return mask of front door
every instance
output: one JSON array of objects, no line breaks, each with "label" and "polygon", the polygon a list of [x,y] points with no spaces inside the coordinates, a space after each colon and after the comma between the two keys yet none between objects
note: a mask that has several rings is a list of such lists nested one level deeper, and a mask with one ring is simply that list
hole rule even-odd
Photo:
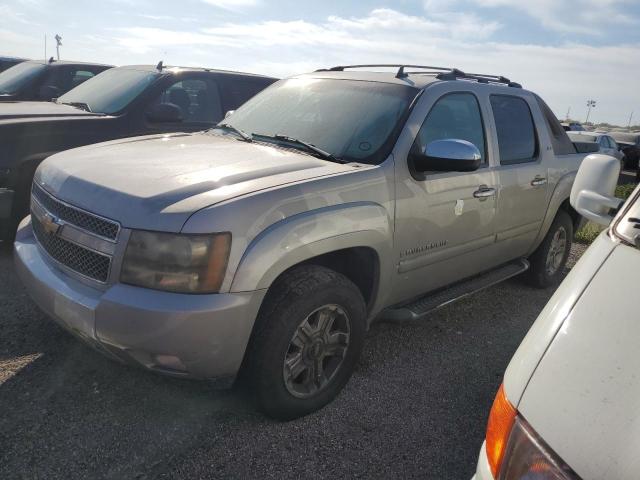
[{"label": "front door", "polygon": [[404,175],[408,158],[396,159],[398,181],[396,191],[396,246],[398,275],[394,285],[392,302],[400,302],[474,274],[493,266],[487,254],[483,254],[495,243],[496,178],[489,161],[483,117],[478,99],[473,92],[456,92],[443,95],[431,106],[411,148],[421,152],[429,142],[444,139],[455,139],[466,140],[474,144],[482,155],[483,165],[475,172],[432,172],[418,173],[409,165],[410,175]]}]

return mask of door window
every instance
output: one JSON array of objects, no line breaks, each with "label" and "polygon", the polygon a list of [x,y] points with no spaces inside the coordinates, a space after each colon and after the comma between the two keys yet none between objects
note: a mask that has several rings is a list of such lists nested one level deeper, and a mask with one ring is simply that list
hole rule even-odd
[{"label": "door window", "polygon": [[200,122],[213,124],[221,120],[223,115],[220,97],[217,84],[213,80],[193,79],[183,79],[173,84],[163,92],[156,100],[153,104],[166,103],[172,103],[180,108],[184,122]]},{"label": "door window", "polygon": [[466,140],[474,144],[481,153],[483,163],[486,163],[485,137],[482,118],[478,102],[475,96],[470,93],[452,93],[444,96],[437,101],[428,114],[417,136],[413,146],[414,151],[423,152],[426,146],[435,140],[452,139]]},{"label": "door window", "polygon": [[95,75],[93,72],[86,70],[76,70],[73,74],[71,81],[71,88],[74,88]]},{"label": "door window", "polygon": [[518,97],[502,95],[492,95],[490,99],[495,122],[500,154],[500,164],[507,165],[536,161],[537,151],[537,146],[535,129],[530,109],[525,100]]}]

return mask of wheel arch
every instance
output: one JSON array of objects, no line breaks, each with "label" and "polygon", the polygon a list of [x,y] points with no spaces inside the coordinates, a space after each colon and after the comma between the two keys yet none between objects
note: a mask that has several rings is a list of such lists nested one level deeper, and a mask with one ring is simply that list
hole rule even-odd
[{"label": "wheel arch", "polygon": [[388,270],[392,259],[392,227],[387,211],[381,206],[371,203],[357,203],[323,208],[318,211],[308,212],[286,219],[268,228],[254,239],[244,253],[232,280],[230,291],[236,292],[268,289],[284,273],[300,265],[315,264],[330,268],[346,276],[359,288],[366,302],[369,314],[378,310],[381,300],[379,292],[388,290],[389,276],[383,276],[379,273]]}]

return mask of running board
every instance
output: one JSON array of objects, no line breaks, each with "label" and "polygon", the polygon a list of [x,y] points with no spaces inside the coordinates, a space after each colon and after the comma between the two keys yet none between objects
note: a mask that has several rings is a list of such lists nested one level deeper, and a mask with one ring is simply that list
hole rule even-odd
[{"label": "running board", "polygon": [[383,320],[392,321],[409,321],[416,320],[435,310],[522,273],[529,269],[529,262],[524,259],[519,259],[481,274],[428,294],[409,303],[385,309],[379,317]]}]

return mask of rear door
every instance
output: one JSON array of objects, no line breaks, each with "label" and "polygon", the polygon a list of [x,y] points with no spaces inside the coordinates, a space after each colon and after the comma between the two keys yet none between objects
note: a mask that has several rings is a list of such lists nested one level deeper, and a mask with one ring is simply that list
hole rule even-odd
[{"label": "rear door", "polygon": [[499,193],[497,203],[496,236],[501,260],[506,261],[525,255],[536,238],[545,216],[549,193],[549,181],[545,158],[554,154],[546,136],[541,137],[542,132],[538,132],[534,118],[534,111],[538,120],[538,124],[543,125],[542,117],[534,98],[508,93],[510,94],[491,94],[489,100],[495,126],[495,132],[498,148]]}]

